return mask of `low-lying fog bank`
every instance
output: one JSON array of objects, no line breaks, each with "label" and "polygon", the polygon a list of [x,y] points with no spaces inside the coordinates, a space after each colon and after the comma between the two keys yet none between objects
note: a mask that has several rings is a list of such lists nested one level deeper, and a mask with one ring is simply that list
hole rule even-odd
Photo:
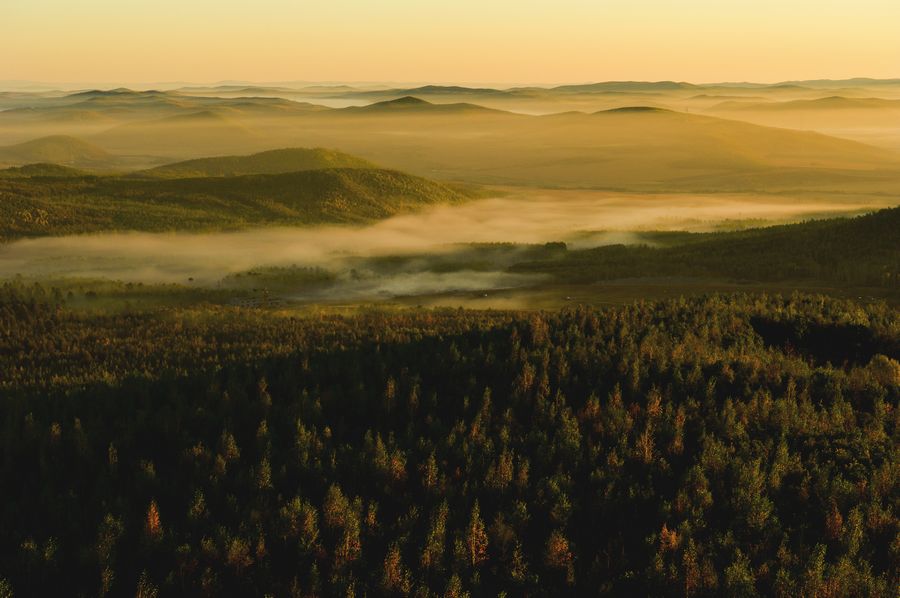
[{"label": "low-lying fog bank", "polygon": [[[331,283],[302,297],[335,299],[409,295],[461,290],[472,291],[523,286],[535,281],[534,277],[505,273],[506,261],[472,267],[456,264],[450,272],[435,272],[429,260],[409,261],[401,268],[372,268],[365,260],[388,256],[417,255],[444,255],[461,250],[460,243],[496,243],[537,244],[561,240],[576,248],[641,241],[635,230],[714,230],[726,223],[736,226],[858,211],[867,207],[856,203],[750,195],[643,195],[582,191],[516,191],[505,197],[482,200],[458,206],[443,206],[415,214],[399,216],[365,227],[267,228],[238,232],[195,234],[171,233],[123,233],[24,240],[0,246],[0,279],[20,274],[27,277],[96,277],[148,283],[169,282],[217,287],[225,276],[263,266],[292,266],[322,268],[333,275]],[[469,249],[467,259],[476,260],[478,250]]]}]

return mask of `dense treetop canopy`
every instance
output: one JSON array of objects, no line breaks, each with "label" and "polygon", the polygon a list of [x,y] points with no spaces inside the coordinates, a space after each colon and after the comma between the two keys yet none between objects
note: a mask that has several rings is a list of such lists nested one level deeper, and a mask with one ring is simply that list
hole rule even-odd
[{"label": "dense treetop canopy", "polygon": [[607,595],[893,595],[900,565],[898,429],[900,329],[895,308],[808,296],[717,296],[598,310],[580,308],[554,313],[423,311],[289,318],[258,311],[226,308],[103,315],[74,312],[44,288],[7,285],[0,300],[0,423],[5,431],[0,456],[4,500],[0,512],[0,584],[20,595],[377,595],[561,595],[586,592]]}]

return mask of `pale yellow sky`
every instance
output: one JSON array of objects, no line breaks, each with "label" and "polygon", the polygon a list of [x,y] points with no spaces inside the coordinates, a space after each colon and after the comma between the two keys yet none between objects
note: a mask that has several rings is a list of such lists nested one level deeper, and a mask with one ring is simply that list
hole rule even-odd
[{"label": "pale yellow sky", "polygon": [[537,82],[550,83],[629,79],[649,80],[670,79],[698,82],[747,80],[774,81],[805,78],[900,77],[900,0],[449,0],[441,3],[422,0],[250,0],[0,0],[0,80],[137,82],[246,80],[278,81]]}]

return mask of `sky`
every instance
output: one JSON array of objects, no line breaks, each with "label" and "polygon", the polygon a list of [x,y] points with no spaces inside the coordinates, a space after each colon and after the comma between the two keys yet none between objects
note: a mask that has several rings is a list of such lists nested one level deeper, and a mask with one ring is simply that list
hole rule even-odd
[{"label": "sky", "polygon": [[675,80],[696,82],[745,81],[770,82],[796,79],[865,77],[900,78],[900,0],[448,0],[440,3],[427,0],[125,0],[0,0],[0,80],[63,82],[214,82],[222,80],[474,83],[567,83],[610,80]]}]

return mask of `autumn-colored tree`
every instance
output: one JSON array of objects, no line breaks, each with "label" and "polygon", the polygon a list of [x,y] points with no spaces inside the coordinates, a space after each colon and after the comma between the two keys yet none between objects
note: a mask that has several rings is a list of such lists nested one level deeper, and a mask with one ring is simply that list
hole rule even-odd
[{"label": "autumn-colored tree", "polygon": [[733,561],[725,570],[725,589],[729,596],[741,597],[747,597],[756,596],[755,579],[750,564],[749,559],[738,549]]},{"label": "autumn-colored tree", "polygon": [[377,531],[378,525],[378,503],[374,501],[370,501],[367,506],[365,520],[365,527],[368,534],[373,534]]},{"label": "autumn-colored tree", "polygon": [[389,549],[383,563],[382,586],[387,592],[392,593],[398,592],[404,594],[408,594],[411,586],[409,571],[403,565],[401,552],[398,543],[393,543]]},{"label": "autumn-colored tree", "polygon": [[699,565],[697,552],[693,541],[690,541],[682,557],[682,571],[684,595],[687,597],[694,595],[700,587],[701,581],[700,565]]},{"label": "autumn-colored tree", "polygon": [[825,525],[827,537],[833,541],[840,539],[843,533],[844,523],[843,517],[837,506],[836,502],[832,502],[831,506],[825,518]]},{"label": "autumn-colored tree", "polygon": [[261,461],[257,470],[256,480],[257,486],[260,490],[270,489],[272,487],[271,472],[271,465],[268,456]]},{"label": "autumn-colored tree", "polygon": [[517,542],[513,549],[510,562],[509,571],[510,578],[519,583],[524,582],[528,574],[528,566],[522,547],[521,543]]},{"label": "autumn-colored tree", "polygon": [[144,529],[146,537],[152,540],[157,540],[162,536],[163,530],[158,506],[155,500],[151,500],[146,513]]},{"label": "autumn-colored tree", "polygon": [[470,593],[464,591],[460,577],[456,574],[453,574],[448,581],[447,586],[443,594],[444,598],[468,598]]},{"label": "autumn-colored tree", "polygon": [[237,575],[241,575],[247,567],[253,564],[253,560],[251,553],[250,544],[243,538],[235,537],[229,542],[226,554],[226,561],[228,565],[234,569]]},{"label": "autumn-colored tree", "polygon": [[141,574],[138,580],[135,596],[135,598],[157,598],[159,593],[158,587],[152,582],[146,570],[144,570]]},{"label": "autumn-colored tree", "polygon": [[654,458],[654,434],[652,425],[649,421],[645,427],[644,431],[638,437],[636,450],[639,457],[643,463],[650,464]]},{"label": "autumn-colored tree", "polygon": [[681,455],[684,449],[684,426],[686,419],[686,414],[683,406],[679,406],[675,417],[673,437],[669,448],[670,452],[675,455]]},{"label": "autumn-colored tree", "polygon": [[386,382],[384,394],[385,408],[388,412],[392,411],[395,405],[397,390],[397,383],[393,376],[389,376]]},{"label": "autumn-colored tree", "polygon": [[239,448],[233,435],[226,430],[223,430],[220,440],[220,453],[223,459],[227,462],[237,461],[240,457],[241,453]]},{"label": "autumn-colored tree", "polygon": [[325,524],[330,528],[343,527],[346,525],[350,508],[349,502],[337,484],[332,484],[329,488],[326,494],[323,506],[323,511]]},{"label": "autumn-colored tree", "polygon": [[334,557],[335,567],[339,569],[354,561],[359,557],[362,548],[360,536],[360,523],[359,518],[355,512],[351,511],[347,515],[345,522],[334,551]]},{"label": "autumn-colored tree", "polygon": [[511,483],[514,474],[513,455],[510,451],[505,450],[491,466],[487,474],[486,485],[497,490],[501,490]]},{"label": "autumn-colored tree", "polygon": [[660,551],[665,552],[676,551],[680,543],[680,539],[676,530],[670,530],[664,522],[660,532]]},{"label": "autumn-colored tree", "polygon": [[424,569],[440,568],[444,556],[446,531],[446,525],[449,508],[447,501],[445,499],[436,509],[431,518],[431,524],[420,559],[421,565]]},{"label": "autumn-colored tree", "polygon": [[472,509],[470,519],[466,531],[466,544],[468,552],[469,562],[473,567],[477,567],[487,559],[488,537],[486,532],[485,525],[481,517],[479,504],[476,500]]},{"label": "autumn-colored tree", "polygon": [[568,540],[562,532],[558,530],[554,530],[549,537],[545,545],[544,556],[546,564],[551,568],[565,571],[568,584],[574,583],[574,578],[573,555]]},{"label": "autumn-colored tree", "polygon": [[422,483],[424,488],[428,490],[433,490],[436,488],[438,480],[438,469],[434,451],[431,451],[423,466],[422,477]]}]

